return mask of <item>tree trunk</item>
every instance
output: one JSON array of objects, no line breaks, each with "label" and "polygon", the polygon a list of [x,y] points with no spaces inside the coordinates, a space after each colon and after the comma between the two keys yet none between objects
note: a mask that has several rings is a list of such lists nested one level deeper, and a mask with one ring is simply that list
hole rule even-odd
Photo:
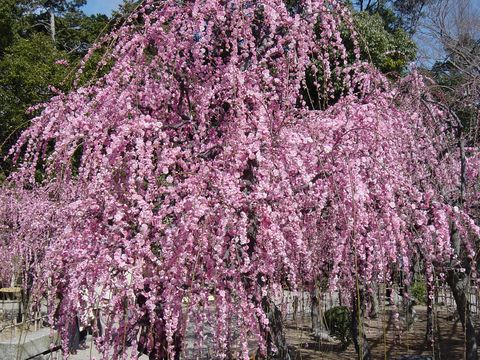
[{"label": "tree trunk", "polygon": [[55,15],[53,9],[50,9],[49,14],[50,12],[50,30],[52,41],[55,45],[56,39],[56,30],[55,19]]},{"label": "tree trunk", "polygon": [[352,338],[355,348],[357,355],[358,360],[370,360],[371,356],[364,330],[364,326],[362,323],[364,312],[363,295],[361,290],[360,293],[360,300],[357,295],[353,296],[352,303],[352,313],[351,326]]},{"label": "tree trunk", "polygon": [[470,303],[467,297],[467,290],[469,285],[470,277],[463,273],[459,273],[454,270],[448,270],[447,281],[449,285],[456,303],[456,307],[465,332],[466,339],[465,358],[467,360],[478,360],[477,347],[477,340],[474,321],[470,309]]},{"label": "tree trunk", "polygon": [[323,309],[320,302],[321,296],[319,289],[316,285],[310,293],[311,305],[311,311],[312,331],[314,334],[318,334],[326,329],[323,319],[324,318]]},{"label": "tree trunk", "polygon": [[426,280],[427,288],[427,295],[426,299],[427,311],[427,321],[425,337],[425,341],[430,344],[432,344],[434,339],[433,334],[433,306],[434,304],[432,299],[433,291],[431,284],[427,281]]},{"label": "tree trunk", "polygon": [[292,317],[293,321],[295,321],[297,320],[298,312],[299,298],[298,296],[294,296],[293,299],[293,303],[292,305],[293,309],[293,313]]},{"label": "tree trunk", "polygon": [[409,292],[410,292],[409,287],[409,286],[404,283],[403,286],[403,292],[402,303],[405,315],[405,319],[407,327],[407,330],[411,330],[410,329],[414,322],[413,309],[414,303],[411,298]]},{"label": "tree trunk", "polygon": [[386,285],[385,290],[385,298],[388,305],[394,305],[393,292],[393,283],[390,285]]},{"label": "tree trunk", "polygon": [[379,287],[377,286],[373,286],[373,287],[369,293],[370,301],[370,310],[368,314],[369,318],[374,319],[378,318],[379,308]]},{"label": "tree trunk", "polygon": [[312,333],[316,341],[332,341],[333,339],[330,335],[330,331],[326,324],[324,307],[321,301],[321,290],[318,286],[314,286],[316,287],[310,292],[311,304],[311,311]]},{"label": "tree trunk", "polygon": [[[165,327],[165,323],[161,320],[164,316],[164,311],[161,303],[156,303],[155,310],[156,317],[153,318],[147,314],[142,317],[139,321],[141,325],[140,334],[137,344],[137,351],[141,354],[147,355],[149,360],[179,360],[181,356],[183,341],[183,337],[179,331],[175,331],[173,335],[174,356],[172,357],[167,353],[168,346]],[[147,299],[142,293],[138,293],[136,299],[136,305],[141,307],[145,306]],[[125,346],[130,346],[134,341],[134,339],[126,339]],[[148,292],[151,291],[148,285],[144,287],[144,291]],[[181,324],[183,321],[182,317],[179,320]],[[127,327],[130,326],[127,320]],[[149,342],[151,346],[149,348]]]},{"label": "tree trunk", "polygon": [[459,269],[453,268],[448,271],[446,280],[452,292],[455,301],[458,314],[464,328],[466,337],[465,341],[466,345],[465,352],[465,360],[478,360],[477,349],[477,340],[474,322],[472,316],[470,309],[470,303],[467,297],[467,293],[470,283],[470,266],[461,253],[461,245],[460,236],[456,225],[452,222],[450,235],[451,239],[451,244],[458,258],[465,260],[463,265],[464,269],[462,273]]},{"label": "tree trunk", "polygon": [[[283,326],[283,321],[281,312],[277,306],[272,301],[267,298],[263,298],[262,302],[262,306],[266,314],[269,321],[269,326],[266,337],[267,343],[267,350],[266,359],[290,360],[292,358],[286,341]],[[258,351],[256,357],[256,359],[261,359],[262,357]]]}]

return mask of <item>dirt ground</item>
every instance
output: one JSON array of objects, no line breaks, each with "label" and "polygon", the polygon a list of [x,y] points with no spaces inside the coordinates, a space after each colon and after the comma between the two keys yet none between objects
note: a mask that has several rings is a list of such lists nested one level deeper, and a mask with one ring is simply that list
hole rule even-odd
[{"label": "dirt ground", "polygon": [[[398,359],[406,355],[427,355],[436,360],[459,360],[464,359],[465,338],[461,322],[455,314],[444,306],[436,306],[434,321],[434,341],[433,345],[425,340],[427,310],[425,306],[415,306],[417,319],[408,331],[402,320],[394,321],[392,309],[387,308],[380,312],[377,319],[369,319],[365,321],[364,327],[373,359]],[[285,325],[288,344],[294,348],[297,360],[315,360],[319,359],[334,360],[353,360],[357,359],[353,343],[344,350],[339,342],[315,341],[311,335],[309,316],[300,317],[295,321],[288,321]],[[94,358],[98,359],[99,355],[91,342],[87,340],[88,348],[69,358],[73,360],[88,360]],[[60,354],[56,353],[43,358],[48,359],[59,358]],[[476,328],[480,330],[480,321],[479,321]],[[5,330],[3,337],[8,334]],[[479,315],[476,320],[480,320]]]},{"label": "dirt ground", "polygon": [[[437,360],[459,360],[464,358],[465,338],[461,322],[452,312],[443,307],[437,306],[434,321],[434,344],[425,341],[427,310],[425,306],[415,306],[418,318],[408,331],[403,324],[402,319],[398,322],[393,319],[393,313],[391,309],[386,309],[374,320],[365,320],[365,330],[369,346],[371,350],[373,359],[397,359],[406,355],[428,355]],[[343,350],[340,343],[335,342],[315,341],[310,335],[309,318],[300,319],[287,323],[287,342],[295,348],[298,359],[311,360],[315,359],[338,360],[356,359],[355,349],[352,343],[346,350]],[[480,330],[480,321],[476,327]]]}]

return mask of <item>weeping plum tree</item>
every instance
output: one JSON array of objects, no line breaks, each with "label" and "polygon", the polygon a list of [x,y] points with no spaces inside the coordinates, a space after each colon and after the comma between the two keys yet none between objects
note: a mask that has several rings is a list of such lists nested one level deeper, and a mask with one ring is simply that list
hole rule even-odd
[{"label": "weeping plum tree", "polygon": [[[209,347],[218,357],[249,356],[248,339],[256,338],[261,356],[290,358],[281,323],[281,314],[274,301],[285,287],[302,290],[320,278],[327,279],[331,289],[339,289],[348,301],[378,281],[388,281],[392,269],[402,267],[407,274],[413,256],[421,251],[428,268],[449,264],[453,253],[449,235],[450,223],[455,222],[473,256],[472,240],[480,232],[466,212],[451,206],[448,200],[458,191],[456,175],[459,155],[456,147],[443,149],[449,138],[441,110],[432,105],[426,108],[420,100],[424,88],[421,78],[414,74],[395,86],[357,58],[350,64],[338,29],[351,23],[346,9],[336,0],[297,1],[293,7],[280,0],[257,1],[146,1],[122,27],[103,40],[114,45],[103,63],[112,68],[100,81],[52,99],[21,137],[11,152],[18,161],[18,170],[2,190],[6,204],[15,201],[18,214],[43,221],[46,227],[28,228],[28,221],[7,222],[2,247],[23,240],[14,234],[21,231],[40,255],[22,264],[32,264],[32,294],[49,299],[51,322],[60,330],[67,350],[68,328],[77,315],[84,319],[99,306],[107,324],[96,344],[106,358],[137,357],[137,348],[154,360],[177,356],[190,345],[184,340],[188,324],[194,324],[197,344]],[[311,100],[334,95],[339,101],[325,110],[315,110]],[[312,82],[322,94],[312,94],[316,87],[305,86],[306,77],[322,79],[322,83]],[[368,358],[367,344],[360,336],[359,357]],[[25,200],[32,191],[39,196],[34,198],[36,212]],[[43,206],[59,216],[41,217]],[[35,176],[40,166],[44,175],[41,182]]]}]

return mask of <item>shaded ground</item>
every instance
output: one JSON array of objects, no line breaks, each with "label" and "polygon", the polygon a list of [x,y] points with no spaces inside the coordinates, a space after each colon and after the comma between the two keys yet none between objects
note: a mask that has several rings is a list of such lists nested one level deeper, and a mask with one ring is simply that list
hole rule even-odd
[{"label": "shaded ground", "polygon": [[[393,319],[391,310],[387,309],[375,320],[367,320],[364,325],[366,334],[371,351],[373,359],[395,359],[405,355],[429,355],[438,360],[455,360],[464,358],[464,347],[465,337],[460,320],[444,307],[438,307],[434,322],[435,334],[435,341],[433,345],[425,340],[426,322],[426,306],[416,306],[418,319],[407,332],[401,319],[398,323]],[[307,360],[311,359],[344,360],[356,359],[355,347],[351,345],[344,351],[339,342],[314,341],[310,335],[309,319],[306,317],[295,322],[290,322],[287,326],[287,341],[297,350],[298,358]],[[480,329],[480,324],[476,329]]]},{"label": "shaded ground", "polygon": [[[464,334],[460,320],[444,306],[437,306],[434,322],[435,334],[435,341],[433,345],[425,341],[426,319],[426,306],[416,306],[417,320],[408,331],[402,320],[394,321],[392,309],[388,308],[380,313],[378,319],[365,321],[364,326],[372,354],[374,359],[396,359],[405,355],[430,355],[436,360],[449,360],[464,359],[463,355],[465,339]],[[328,342],[322,341],[316,342],[311,336],[309,316],[299,317],[296,321],[287,321],[286,326],[287,341],[295,349],[299,359],[312,360],[316,359],[337,360],[347,360],[356,359],[355,350],[353,344],[344,349],[338,341]],[[99,359],[99,355],[92,344],[90,335],[87,341],[88,349],[80,351],[69,358],[73,360],[86,360],[94,358]],[[43,359],[62,359],[61,353],[57,352],[43,357]],[[9,331],[4,331],[1,337],[13,336]],[[255,345],[251,345],[252,354],[255,354]],[[148,359],[145,355],[140,359]],[[477,327],[480,331],[480,322]]]}]

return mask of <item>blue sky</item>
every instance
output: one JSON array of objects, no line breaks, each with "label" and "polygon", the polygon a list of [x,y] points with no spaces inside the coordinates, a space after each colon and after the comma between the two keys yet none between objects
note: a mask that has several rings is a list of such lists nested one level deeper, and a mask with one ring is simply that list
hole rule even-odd
[{"label": "blue sky", "polygon": [[113,10],[117,9],[117,7],[124,1],[122,0],[88,0],[86,5],[83,7],[83,11],[88,15],[100,13],[103,14],[110,15],[112,11]]},{"label": "blue sky", "polygon": [[[89,15],[98,13],[110,15],[113,9],[114,11],[124,0],[87,0],[87,4],[83,8],[84,12]],[[471,0],[474,7],[480,7],[480,0]]]}]

